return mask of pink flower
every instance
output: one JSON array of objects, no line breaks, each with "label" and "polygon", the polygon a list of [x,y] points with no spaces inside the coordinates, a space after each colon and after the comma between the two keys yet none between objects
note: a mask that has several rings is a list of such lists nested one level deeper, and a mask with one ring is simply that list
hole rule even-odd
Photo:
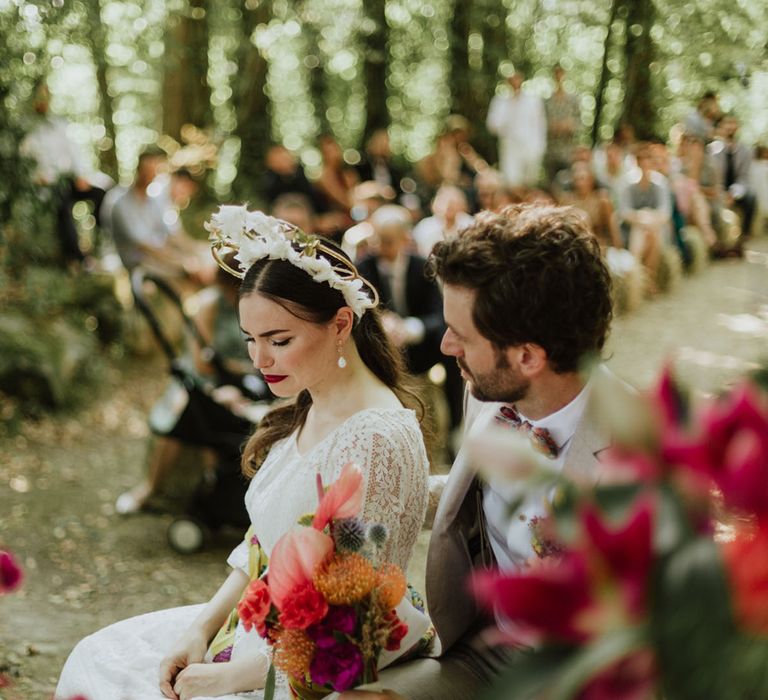
[{"label": "pink flower", "polygon": [[477,599],[511,622],[511,626],[507,630],[509,643],[533,644],[548,638],[563,642],[583,642],[588,636],[578,623],[579,617],[589,609],[593,602],[584,556],[574,553],[566,553],[557,564],[545,559],[522,573],[481,572],[473,576],[472,587]]},{"label": "pink flower", "polygon": [[340,477],[322,494],[322,482],[318,474],[318,486],[320,493],[320,501],[311,526],[321,531],[333,520],[343,519],[355,517],[359,512],[362,504],[363,488],[363,481],[362,472],[350,461],[343,467]]},{"label": "pink flower", "polygon": [[590,680],[577,697],[577,700],[649,700],[656,696],[657,684],[657,669],[654,653],[649,649],[642,649],[618,660]]},{"label": "pink flower", "polygon": [[271,598],[278,609],[282,610],[286,599],[294,589],[312,579],[317,568],[334,549],[333,540],[327,535],[315,529],[307,527],[300,527],[292,530],[281,537],[275,545],[270,556],[268,572],[268,585]]},{"label": "pink flower", "polygon": [[6,551],[0,550],[0,595],[11,592],[20,586],[22,581],[23,576],[22,571],[11,554]]},{"label": "pink flower", "polygon": [[733,605],[736,618],[741,627],[752,634],[768,638],[768,560],[764,554],[768,551],[768,522],[762,522],[755,533],[739,532],[733,541],[726,543],[722,546],[723,557],[733,596]]},{"label": "pink flower", "polygon": [[262,636],[266,634],[265,620],[271,609],[271,602],[267,583],[261,579],[256,579],[250,583],[243,597],[237,606],[238,614],[247,633],[254,627],[256,627],[258,634]]}]

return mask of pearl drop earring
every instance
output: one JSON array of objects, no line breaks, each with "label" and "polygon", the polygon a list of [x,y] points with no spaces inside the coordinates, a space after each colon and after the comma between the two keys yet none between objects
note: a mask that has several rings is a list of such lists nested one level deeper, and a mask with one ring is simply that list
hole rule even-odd
[{"label": "pearl drop earring", "polygon": [[347,362],[342,353],[342,343],[340,340],[338,344],[338,349],[339,357],[337,363],[338,366],[341,370],[347,366]]}]

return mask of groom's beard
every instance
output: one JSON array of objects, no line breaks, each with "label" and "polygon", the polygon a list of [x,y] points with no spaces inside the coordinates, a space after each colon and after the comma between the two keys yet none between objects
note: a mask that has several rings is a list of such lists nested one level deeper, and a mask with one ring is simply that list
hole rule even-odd
[{"label": "groom's beard", "polygon": [[530,384],[519,372],[511,367],[506,361],[497,363],[496,367],[492,370],[483,374],[473,373],[461,358],[457,358],[457,363],[466,375],[470,378],[468,384],[470,392],[477,400],[484,402],[492,402],[515,403],[523,399],[527,396]]}]

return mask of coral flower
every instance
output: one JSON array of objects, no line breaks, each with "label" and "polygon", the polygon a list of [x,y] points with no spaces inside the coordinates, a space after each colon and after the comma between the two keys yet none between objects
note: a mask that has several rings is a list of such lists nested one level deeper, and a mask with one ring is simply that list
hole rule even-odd
[{"label": "coral flower", "polygon": [[258,634],[262,636],[266,635],[265,620],[271,609],[271,602],[267,584],[261,579],[256,579],[250,583],[243,597],[237,607],[239,617],[242,622],[245,629],[248,633],[253,627],[256,627]]},{"label": "coral flower", "polygon": [[314,586],[311,582],[307,581],[293,589],[290,595],[285,599],[280,617],[280,622],[285,628],[296,629],[305,629],[323,619],[328,611],[328,604],[324,597]]},{"label": "coral flower", "polygon": [[310,527],[298,527],[283,535],[275,545],[269,559],[268,578],[269,593],[275,605],[281,610],[288,595],[299,586],[313,579],[316,569],[334,549],[333,539],[321,532]]},{"label": "coral flower", "polygon": [[23,578],[22,571],[11,554],[6,551],[0,550],[0,595],[11,592],[20,586]]},{"label": "coral flower", "polygon": [[326,562],[316,575],[314,581],[317,588],[325,597],[331,605],[351,605],[365,598],[373,589],[376,583],[376,572],[372,564],[362,555],[353,553],[342,555],[336,554]]},{"label": "coral flower", "polygon": [[[312,525],[316,530],[322,530],[333,520],[352,518],[358,514],[362,505],[363,487],[363,475],[353,462],[349,462],[343,468],[340,476],[327,490],[321,497]],[[320,486],[321,482],[318,476]]]}]

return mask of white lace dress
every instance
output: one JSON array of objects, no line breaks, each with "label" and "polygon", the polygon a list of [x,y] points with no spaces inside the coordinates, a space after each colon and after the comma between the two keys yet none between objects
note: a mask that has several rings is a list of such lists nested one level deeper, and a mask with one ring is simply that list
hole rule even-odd
[{"label": "white lace dress", "polygon": [[[428,462],[419,426],[413,411],[406,409],[366,409],[353,415],[304,455],[299,453],[295,434],[275,444],[259,471],[250,483],[245,499],[255,535],[268,556],[279,538],[296,524],[301,515],[314,511],[317,504],[316,473],[321,474],[325,485],[335,480],[346,462],[353,461],[363,470],[365,488],[362,516],[365,521],[384,523],[390,532],[385,554],[387,559],[406,569],[424,519],[428,496]],[[118,622],[83,639],[73,650],[62,671],[55,698],[61,700],[80,694],[91,700],[162,700],[163,696],[158,687],[159,664],[168,651],[201,611],[202,604],[149,613]],[[238,625],[231,657],[263,653],[266,644],[254,631],[247,633]],[[247,572],[247,543],[243,542],[229,556],[228,563]],[[277,698],[289,698],[285,680],[278,678]],[[222,696],[228,700],[236,698],[261,698],[261,692]]]}]

